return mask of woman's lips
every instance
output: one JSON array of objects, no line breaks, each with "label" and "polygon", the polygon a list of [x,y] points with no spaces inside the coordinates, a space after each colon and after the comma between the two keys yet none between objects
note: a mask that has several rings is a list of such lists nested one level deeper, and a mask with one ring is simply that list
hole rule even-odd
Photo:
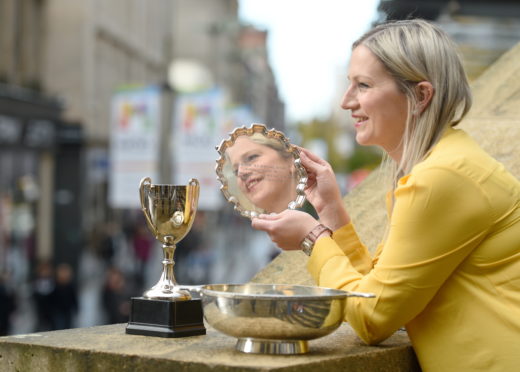
[{"label": "woman's lips", "polygon": [[356,128],[357,128],[363,125],[368,119],[368,117],[363,117],[355,116],[357,117],[353,117],[355,121],[354,126]]},{"label": "woman's lips", "polygon": [[249,193],[253,191],[255,187],[262,179],[262,177],[258,177],[254,178],[251,178],[247,181],[246,186],[247,192]]}]

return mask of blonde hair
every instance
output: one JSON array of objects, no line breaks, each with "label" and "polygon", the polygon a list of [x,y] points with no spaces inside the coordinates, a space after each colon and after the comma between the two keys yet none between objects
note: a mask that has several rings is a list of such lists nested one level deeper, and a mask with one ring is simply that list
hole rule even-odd
[{"label": "blonde hair", "polygon": [[281,140],[274,138],[270,138],[262,133],[254,133],[247,137],[253,142],[270,148],[276,151],[282,159],[287,160],[289,159],[294,160],[293,155],[286,147]]},{"label": "blonde hair", "polygon": [[[394,189],[399,178],[410,172],[414,165],[421,161],[432,147],[439,139],[446,128],[458,124],[471,107],[472,101],[470,87],[455,44],[445,32],[438,27],[424,20],[415,19],[385,23],[377,26],[366,33],[353,44],[352,49],[360,45],[367,47],[383,64],[387,70],[394,78],[400,90],[408,97],[408,115],[402,142],[402,155],[400,163],[395,163],[386,154],[383,164],[388,169]],[[420,115],[416,88],[416,84],[423,81],[431,82],[434,90],[433,97],[424,111]]]}]

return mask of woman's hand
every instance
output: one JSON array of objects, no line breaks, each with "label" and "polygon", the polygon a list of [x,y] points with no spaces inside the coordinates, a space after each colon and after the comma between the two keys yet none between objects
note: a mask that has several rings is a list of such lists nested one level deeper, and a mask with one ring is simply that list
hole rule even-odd
[{"label": "woman's hand", "polygon": [[308,180],[305,192],[308,201],[312,204],[319,216],[322,223],[333,230],[335,230],[348,223],[350,219],[344,207],[340,191],[336,181],[335,175],[330,164],[308,150],[303,148],[299,147],[301,161],[307,172],[308,176]]},{"label": "woman's hand", "polygon": [[301,249],[300,245],[302,241],[306,236],[319,222],[309,214],[301,211],[293,210],[286,210],[278,214],[261,215],[261,217],[253,218],[252,223],[253,228],[267,232],[273,242],[282,249],[287,250],[296,250]]}]

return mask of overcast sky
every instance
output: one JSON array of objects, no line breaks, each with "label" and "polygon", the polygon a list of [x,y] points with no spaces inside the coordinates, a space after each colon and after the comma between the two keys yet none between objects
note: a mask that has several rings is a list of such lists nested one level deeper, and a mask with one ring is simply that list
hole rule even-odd
[{"label": "overcast sky", "polygon": [[286,104],[286,113],[288,122],[328,116],[331,106],[338,103],[332,101],[338,88],[337,83],[338,76],[345,77],[352,42],[368,29],[376,17],[379,0],[362,0],[358,1],[330,0],[239,0],[239,14],[242,20],[269,31],[268,46],[270,62],[275,74],[281,96]]}]

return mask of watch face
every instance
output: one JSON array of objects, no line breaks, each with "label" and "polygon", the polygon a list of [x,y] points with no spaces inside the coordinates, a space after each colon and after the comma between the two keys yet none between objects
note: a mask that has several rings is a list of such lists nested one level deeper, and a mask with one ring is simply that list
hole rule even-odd
[{"label": "watch face", "polygon": [[310,239],[306,238],[305,238],[301,244],[301,245],[303,252],[310,256],[314,244]]}]

